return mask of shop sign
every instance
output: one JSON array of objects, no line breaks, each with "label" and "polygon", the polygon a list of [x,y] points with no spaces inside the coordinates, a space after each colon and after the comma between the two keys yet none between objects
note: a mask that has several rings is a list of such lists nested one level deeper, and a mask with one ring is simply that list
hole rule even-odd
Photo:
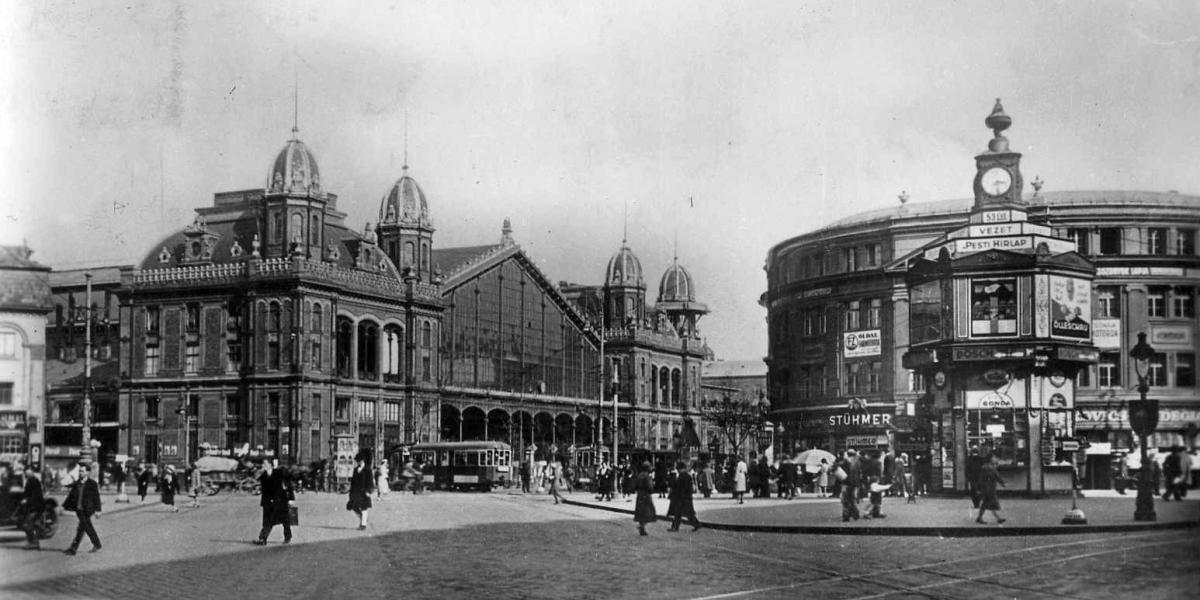
[{"label": "shop sign", "polygon": [[1024,358],[1030,356],[1033,351],[1029,348],[1025,348],[1009,346],[973,346],[969,347],[955,347],[953,353],[953,361],[990,361],[1009,358]]},{"label": "shop sign", "polygon": [[1145,276],[1157,276],[1180,277],[1184,277],[1184,270],[1181,268],[1163,267],[1097,267],[1097,277]]},{"label": "shop sign", "polygon": [[845,413],[830,415],[827,419],[831,429],[836,430],[850,428],[887,428],[892,427],[892,419],[894,415],[887,413],[859,413]]},{"label": "shop sign", "polygon": [[1119,349],[1121,346],[1121,320],[1113,318],[1093,319],[1092,326],[1092,341],[1098,347],[1104,349]]},{"label": "shop sign", "polygon": [[1095,362],[1099,359],[1099,354],[1096,350],[1090,349],[1061,346],[1056,349],[1055,354],[1059,359],[1083,362]]},{"label": "shop sign", "polygon": [[860,331],[843,333],[843,356],[848,358],[854,357],[877,356],[881,354],[881,340],[880,329]]},{"label": "shop sign", "polygon": [[1193,347],[1193,339],[1191,326],[1159,326],[1152,327],[1150,332],[1151,344],[1156,347],[1181,347],[1189,349]]},{"label": "shop sign", "polygon": [[1051,336],[1079,340],[1086,340],[1091,338],[1091,287],[1090,282],[1080,279],[1057,276],[1049,276],[1052,321],[1051,319]]},{"label": "shop sign", "polygon": [[44,450],[44,455],[47,457],[77,457],[81,456],[81,448],[77,446],[46,446]]},{"label": "shop sign", "polygon": [[[1128,411],[1124,409],[1079,408],[1075,411],[1077,426],[1094,429],[1107,426],[1117,428],[1121,428],[1129,423]],[[1180,429],[1194,423],[1200,422],[1200,408],[1165,408],[1159,407],[1159,414],[1158,429]]]},{"label": "shop sign", "polygon": [[816,288],[804,291],[800,293],[800,298],[805,298],[827,296],[832,293],[832,288],[826,287],[821,288]]},{"label": "shop sign", "polygon": [[1018,406],[1024,407],[1023,398],[1019,405],[1016,400],[1011,396],[1005,393],[998,391],[981,392],[979,391],[966,391],[966,409],[989,409],[993,410],[1006,409],[1012,409]]},{"label": "shop sign", "polygon": [[887,443],[886,438],[876,435],[852,435],[846,437],[846,443],[847,447],[874,447],[878,445],[882,445]]}]

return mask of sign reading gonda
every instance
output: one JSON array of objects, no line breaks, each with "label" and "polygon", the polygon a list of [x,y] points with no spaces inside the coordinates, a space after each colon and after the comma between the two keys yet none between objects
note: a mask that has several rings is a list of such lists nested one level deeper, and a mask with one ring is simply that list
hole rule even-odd
[{"label": "sign reading gonda", "polygon": [[851,357],[877,356],[881,354],[881,339],[880,330],[877,329],[873,330],[868,330],[843,333],[843,357]]}]

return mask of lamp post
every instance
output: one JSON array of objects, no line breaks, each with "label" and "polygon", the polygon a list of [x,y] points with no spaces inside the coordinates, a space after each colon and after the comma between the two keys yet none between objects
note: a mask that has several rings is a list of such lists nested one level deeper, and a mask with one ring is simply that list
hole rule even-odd
[{"label": "lamp post", "polygon": [[1156,521],[1156,514],[1154,506],[1154,490],[1155,484],[1153,472],[1149,465],[1147,450],[1149,439],[1157,427],[1159,415],[1157,400],[1147,400],[1149,386],[1147,379],[1149,364],[1156,352],[1146,341],[1146,333],[1139,331],[1137,344],[1130,350],[1129,355],[1133,360],[1138,380],[1139,401],[1130,403],[1129,415],[1131,426],[1139,438],[1141,464],[1134,517],[1135,521]]},{"label": "lamp post", "polygon": [[92,464],[96,462],[92,443],[91,432],[92,411],[91,400],[92,342],[92,322],[94,318],[92,311],[92,273],[85,273],[86,288],[85,305],[83,310],[85,326],[85,350],[84,365],[82,431],[82,441],[81,462]]}]

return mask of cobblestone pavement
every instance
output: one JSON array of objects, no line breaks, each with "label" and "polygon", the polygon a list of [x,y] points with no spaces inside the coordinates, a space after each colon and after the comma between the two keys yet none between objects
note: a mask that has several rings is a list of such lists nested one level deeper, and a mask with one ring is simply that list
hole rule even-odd
[{"label": "cobblestone pavement", "polygon": [[283,546],[278,527],[267,547],[252,546],[260,516],[256,497],[224,494],[204,499],[202,507],[168,514],[160,504],[113,507],[96,523],[105,544],[101,553],[89,554],[86,540],[78,557],[61,554],[74,531],[75,517],[66,514],[59,533],[38,552],[21,550],[23,539],[15,530],[0,531],[0,598],[385,598],[660,598],[665,599],[806,597],[844,599],[889,598],[1054,598],[1121,599],[1192,598],[1200,588],[1200,536],[1193,530],[1025,537],[963,538],[764,534],[705,530],[668,533],[665,524],[652,524],[649,537],[639,537],[629,515],[555,504],[546,496],[495,494],[393,494],[376,503],[368,530],[358,532],[354,515],[344,510],[345,496],[306,493],[298,498],[302,519],[292,544]]}]

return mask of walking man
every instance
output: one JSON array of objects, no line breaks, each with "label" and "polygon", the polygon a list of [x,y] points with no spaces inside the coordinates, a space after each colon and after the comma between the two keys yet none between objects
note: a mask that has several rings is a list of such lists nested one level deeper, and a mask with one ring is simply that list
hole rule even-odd
[{"label": "walking man", "polygon": [[294,502],[295,497],[293,488],[282,469],[276,469],[272,459],[266,459],[263,464],[263,470],[259,477],[261,488],[261,494],[260,505],[262,509],[262,523],[258,539],[253,542],[257,545],[265,545],[274,525],[279,524],[283,526],[284,538],[283,543],[290,543],[292,536],[289,514],[289,508]]},{"label": "walking man", "polygon": [[374,483],[374,476],[372,470],[367,464],[367,458],[362,451],[355,457],[356,465],[350,479],[349,498],[346,506],[347,510],[354,511],[359,518],[358,530],[363,530],[367,528],[369,510],[372,506],[371,495]]},{"label": "walking man", "polygon": [[531,474],[530,469],[530,464],[526,461],[522,461],[519,466],[520,471],[519,475],[521,480],[522,492],[527,494],[530,493]]},{"label": "walking man", "polygon": [[74,539],[69,548],[63,552],[68,555],[75,555],[83,537],[87,535],[92,545],[91,553],[101,550],[101,541],[92,522],[93,517],[98,518],[102,508],[99,487],[96,481],[90,478],[91,472],[91,465],[82,462],[78,467],[79,477],[71,486],[68,495],[74,495],[74,502],[78,525]]},{"label": "walking man", "polygon": [[695,512],[693,500],[693,478],[689,471],[687,466],[682,460],[676,463],[676,476],[673,480],[669,494],[670,501],[667,514],[674,517],[669,531],[675,532],[679,531],[680,522],[685,516],[693,527],[693,531],[698,530],[700,525]]},{"label": "walking man", "polygon": [[[27,539],[26,549],[35,550],[40,550],[40,539],[39,534],[40,522],[43,518],[44,504],[44,494],[40,474],[28,467],[24,472],[24,488],[22,501],[25,505],[25,515],[23,520],[20,524],[26,535]],[[0,481],[0,484],[7,485],[7,481]]]},{"label": "walking man", "polygon": [[844,478],[840,478],[841,489],[842,521],[847,522],[853,519],[858,520],[860,516],[857,506],[857,495],[861,480],[861,472],[857,452],[853,449],[848,449],[845,453],[843,460],[838,463],[836,467],[841,469],[845,474]]}]

